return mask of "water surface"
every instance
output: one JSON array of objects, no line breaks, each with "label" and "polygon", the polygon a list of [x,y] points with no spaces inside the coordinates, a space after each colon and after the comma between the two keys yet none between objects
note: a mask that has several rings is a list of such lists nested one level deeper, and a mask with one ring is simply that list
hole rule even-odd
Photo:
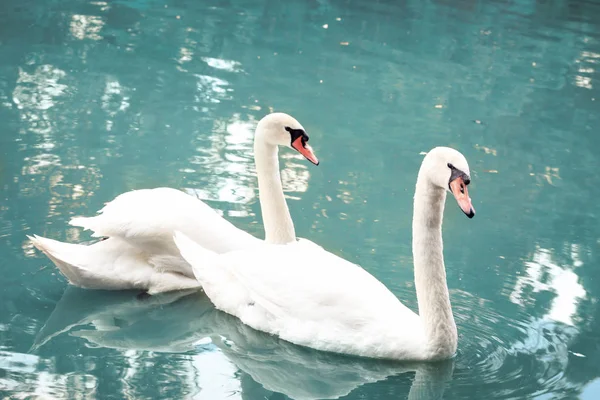
[{"label": "water surface", "polygon": [[[5,0],[0,3],[0,239],[0,395],[10,398],[152,398],[241,399],[389,398],[594,399],[600,396],[600,292],[599,135],[600,4],[586,1],[299,1],[166,1]],[[135,293],[94,292],[69,287],[50,262],[34,250],[24,235],[34,233],[60,240],[87,242],[90,235],[66,224],[73,215],[89,215],[126,190],[165,186],[182,189],[208,202],[234,224],[258,236],[263,235],[252,154],[253,128],[270,110],[292,113],[305,126],[322,164],[316,168],[294,153],[282,152],[283,180],[297,233],[362,266],[386,284],[406,304],[416,311],[410,244],[413,189],[422,154],[438,144],[455,147],[466,155],[473,173],[470,191],[478,215],[470,221],[449,200],[444,221],[445,255],[449,286],[460,338],[456,359],[435,365],[386,363],[331,355],[299,348],[252,330],[213,308],[201,293],[181,293],[140,300]]]}]

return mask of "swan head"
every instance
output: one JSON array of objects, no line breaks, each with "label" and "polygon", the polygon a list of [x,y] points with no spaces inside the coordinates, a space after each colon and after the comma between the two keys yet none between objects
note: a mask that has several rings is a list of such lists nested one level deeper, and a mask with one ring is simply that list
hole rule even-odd
[{"label": "swan head", "polygon": [[431,183],[435,186],[451,192],[455,198],[460,208],[469,218],[473,218],[475,211],[472,205],[468,192],[468,186],[471,180],[469,166],[465,157],[458,151],[454,149],[446,147],[437,147],[428,152],[423,162],[422,168]]},{"label": "swan head", "polygon": [[259,121],[256,131],[256,140],[263,140],[271,145],[287,147],[297,151],[305,157],[309,161],[316,165],[319,165],[319,161],[312,149],[308,144],[309,138],[304,128],[296,119],[285,113],[270,113]]}]

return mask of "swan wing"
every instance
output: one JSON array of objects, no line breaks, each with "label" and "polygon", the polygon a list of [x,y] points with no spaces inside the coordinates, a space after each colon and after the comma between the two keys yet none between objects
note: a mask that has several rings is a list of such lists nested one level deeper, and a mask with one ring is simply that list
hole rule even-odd
[{"label": "swan wing", "polygon": [[[255,321],[248,321],[250,325],[261,330],[280,335],[285,339],[295,338],[294,342],[303,342],[311,335],[335,336],[335,332],[349,330],[359,332],[366,326],[388,322],[391,316],[396,317],[403,314],[412,324],[418,317],[400,302],[383,284],[361,267],[322,249],[295,244],[281,246],[269,246],[251,251],[241,251],[224,255],[219,264],[242,286],[247,290],[249,296],[257,307],[264,310],[263,318],[256,319],[255,309],[251,314]],[[247,304],[241,304],[236,314],[244,320],[243,315],[248,309]],[[228,305],[227,310],[236,309]]]},{"label": "swan wing", "polygon": [[202,201],[179,190],[168,188],[157,188],[132,191],[120,195],[99,211],[99,215],[90,218],[78,217],[72,219],[69,224],[93,231],[94,237],[117,237],[151,254],[179,256],[172,239],[174,230],[181,231],[204,247],[220,253],[251,246],[261,241],[251,235],[239,229],[223,218],[214,210]]}]

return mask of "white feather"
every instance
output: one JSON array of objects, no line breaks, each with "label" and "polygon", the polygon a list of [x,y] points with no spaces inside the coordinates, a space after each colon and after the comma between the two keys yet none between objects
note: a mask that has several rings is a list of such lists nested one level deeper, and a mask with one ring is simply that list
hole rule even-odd
[{"label": "white feather", "polygon": [[[52,260],[72,284],[84,288],[114,290],[139,289],[148,290],[152,293],[175,290],[198,288],[199,284],[194,278],[187,277],[179,273],[166,271],[159,271],[150,264],[145,253],[118,239],[110,239],[88,246],[64,243],[34,235],[28,237],[36,247]],[[104,268],[96,268],[100,264]]]}]

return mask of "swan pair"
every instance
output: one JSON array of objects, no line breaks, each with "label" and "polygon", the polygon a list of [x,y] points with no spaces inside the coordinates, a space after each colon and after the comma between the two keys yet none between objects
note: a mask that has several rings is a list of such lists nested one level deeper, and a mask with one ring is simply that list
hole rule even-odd
[{"label": "swan pair", "polygon": [[[94,230],[96,235],[110,237],[89,248],[116,239],[145,255],[146,268],[164,273],[178,274],[193,282],[194,276],[217,308],[237,317],[250,327],[278,336],[287,341],[319,350],[376,358],[429,361],[453,357],[457,347],[457,333],[449,298],[444,262],[441,229],[446,193],[450,191],[465,214],[471,219],[475,214],[466,188],[470,181],[469,165],[463,155],[457,151],[446,147],[433,148],[425,157],[418,174],[414,202],[413,227],[413,255],[419,315],[408,309],[380,282],[362,268],[330,253],[308,240],[296,241],[293,225],[282,193],[277,160],[277,144],[293,147],[314,163],[319,163],[307,143],[308,138],[300,124],[287,115],[271,113],[258,124],[255,140],[255,153],[266,238],[266,244],[234,229],[241,242],[226,239],[221,245],[198,233],[214,226],[192,226],[192,215],[180,221],[181,228],[172,222],[135,219],[124,206],[136,207],[136,203],[126,203],[109,218],[108,210],[117,204],[118,198],[106,206],[101,216],[70,223]],[[52,245],[73,246],[34,236],[34,244],[48,255],[71,280],[58,261],[65,263],[65,252],[57,256]],[[229,223],[214,217],[210,224],[219,222],[217,237]],[[186,211],[210,209],[201,203]],[[161,234],[146,235],[158,226]],[[127,272],[125,264],[113,273]],[[180,208],[177,202],[170,207]],[[125,222],[117,219],[126,216]]]}]

